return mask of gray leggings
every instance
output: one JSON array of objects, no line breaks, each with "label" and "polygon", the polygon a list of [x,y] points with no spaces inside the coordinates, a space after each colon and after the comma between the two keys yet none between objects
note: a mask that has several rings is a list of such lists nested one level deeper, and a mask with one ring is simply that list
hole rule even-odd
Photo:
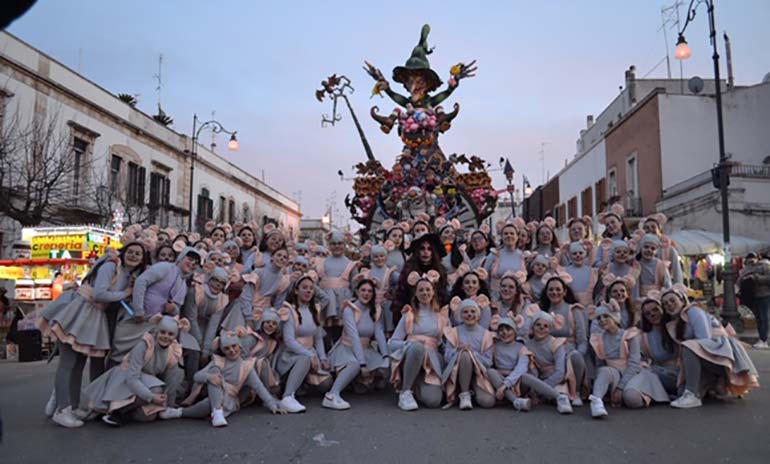
[{"label": "gray leggings", "polygon": [[[458,385],[460,392],[466,392],[470,391],[473,378],[475,374],[472,360],[470,355],[466,352],[462,352],[457,360],[458,364]],[[474,385],[473,388],[476,401],[482,408],[490,408],[494,407],[496,400],[495,396]]]},{"label": "gray leggings", "polygon": [[70,406],[74,409],[79,408],[83,368],[88,356],[77,352],[72,349],[71,345],[64,343],[59,343],[59,349],[60,355],[55,377],[55,382],[54,386],[55,390],[57,406],[57,410],[61,410]]},{"label": "gray leggings", "polygon": [[[607,366],[603,366],[598,369],[596,378],[594,382],[592,392],[595,397],[602,398],[608,393],[616,388],[621,378],[621,372],[615,368]],[[623,388],[622,393],[622,401],[625,406],[632,409],[642,408],[646,406],[643,394],[639,390],[632,388]]]},{"label": "gray leggings", "polygon": [[568,354],[568,362],[570,362],[573,368],[575,374],[576,382],[576,391],[579,398],[582,394],[582,390],[584,383],[585,379],[586,367],[585,357],[578,350],[574,350]]},{"label": "gray leggings", "polygon": [[421,343],[415,342],[410,342],[405,351],[402,372],[403,381],[402,390],[413,390],[418,401],[422,402],[427,408],[436,408],[440,406],[443,396],[443,392],[440,386],[425,383],[424,373],[422,367],[425,354],[425,348]]},{"label": "gray leggings", "polygon": [[[560,393],[549,385],[532,374],[524,373],[520,379],[520,384],[523,389],[529,390],[548,400],[556,401]],[[497,369],[488,369],[487,373],[494,388],[498,388],[504,384],[504,377]],[[505,391],[505,398],[512,402],[517,398],[511,389]]]},{"label": "gray leggings", "polygon": [[360,373],[361,369],[358,363],[354,362],[346,364],[337,374],[337,376],[329,392],[333,394],[340,394]]},{"label": "gray leggings", "polygon": [[[195,418],[205,418],[209,417],[214,409],[218,409],[223,407],[224,399],[224,392],[222,388],[211,384],[207,384],[208,398],[200,401],[189,407],[184,408],[182,412],[182,417]],[[229,411],[224,411],[227,417],[230,413]]]},{"label": "gray leggings", "polygon": [[[295,361],[288,374],[284,391],[284,397],[296,394],[296,392],[302,385],[307,377],[312,365],[311,358],[307,356],[298,356]],[[317,386],[314,388],[325,393],[327,391],[332,387],[332,380],[330,378]]]},{"label": "gray leggings", "polygon": [[699,397],[700,397],[722,377],[726,375],[725,368],[701,358],[690,349],[684,346],[682,352],[685,381],[685,388]]}]

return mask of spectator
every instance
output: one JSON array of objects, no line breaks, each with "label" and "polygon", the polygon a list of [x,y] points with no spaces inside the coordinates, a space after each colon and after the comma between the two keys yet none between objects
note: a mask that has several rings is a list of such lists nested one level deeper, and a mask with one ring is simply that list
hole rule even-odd
[{"label": "spectator", "polygon": [[752,346],[758,349],[769,349],[768,340],[768,326],[770,323],[770,262],[766,259],[758,260],[757,254],[753,253],[749,253],[744,260],[745,266],[741,272],[739,278],[739,286],[741,298],[755,316],[759,335],[759,341]]}]

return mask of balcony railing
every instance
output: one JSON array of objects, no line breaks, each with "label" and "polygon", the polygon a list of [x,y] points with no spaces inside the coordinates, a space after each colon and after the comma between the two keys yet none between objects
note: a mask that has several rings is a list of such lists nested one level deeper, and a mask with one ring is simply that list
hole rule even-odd
[{"label": "balcony railing", "polygon": [[641,197],[633,196],[629,193],[625,196],[625,207],[626,211],[625,213],[627,217],[639,217],[643,216],[642,201]]},{"label": "balcony railing", "polygon": [[[674,185],[663,191],[663,197],[669,197],[674,196],[679,194],[696,188],[704,184],[711,183],[712,179],[711,170],[708,170]],[[730,177],[736,177],[751,178],[770,179],[770,166],[766,165],[732,164],[730,168]]]}]

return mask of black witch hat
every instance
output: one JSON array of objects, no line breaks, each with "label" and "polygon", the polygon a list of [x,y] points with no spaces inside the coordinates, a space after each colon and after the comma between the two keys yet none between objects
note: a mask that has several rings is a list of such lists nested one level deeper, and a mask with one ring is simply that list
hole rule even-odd
[{"label": "black witch hat", "polygon": [[431,69],[427,55],[432,53],[432,49],[428,48],[427,37],[430,31],[430,26],[426,24],[422,27],[420,42],[414,48],[410,57],[404,66],[398,66],[393,69],[393,80],[406,86],[409,77],[417,74],[422,75],[428,85],[428,92],[435,90],[441,86],[442,82],[437,73]]}]

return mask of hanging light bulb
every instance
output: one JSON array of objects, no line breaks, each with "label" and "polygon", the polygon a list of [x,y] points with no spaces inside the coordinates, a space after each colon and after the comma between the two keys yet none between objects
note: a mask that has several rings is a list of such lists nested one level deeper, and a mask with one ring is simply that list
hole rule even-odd
[{"label": "hanging light bulb", "polygon": [[681,60],[685,60],[691,57],[691,50],[687,42],[682,34],[680,34],[678,39],[677,44],[675,51],[675,58]]},{"label": "hanging light bulb", "polygon": [[236,151],[239,149],[239,145],[238,141],[236,137],[236,133],[233,133],[230,138],[229,142],[228,143],[228,150],[231,151]]}]

